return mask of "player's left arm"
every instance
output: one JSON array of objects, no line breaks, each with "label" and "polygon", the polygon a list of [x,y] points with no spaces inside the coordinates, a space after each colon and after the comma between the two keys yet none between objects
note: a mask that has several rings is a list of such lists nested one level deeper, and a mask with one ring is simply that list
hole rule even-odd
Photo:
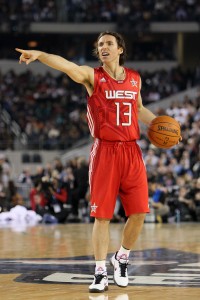
[{"label": "player's left arm", "polygon": [[138,119],[145,124],[148,125],[151,123],[154,118],[156,118],[156,115],[151,112],[150,110],[143,106],[141,94],[140,92],[141,88],[141,78],[140,81],[140,86],[138,100]]},{"label": "player's left arm", "polygon": [[[150,110],[143,106],[141,94],[140,92],[141,88],[141,79],[140,82],[140,87],[138,99],[138,119],[142,122],[148,126],[149,126],[153,119],[156,118],[156,115],[151,112]],[[181,140],[182,142],[182,136],[180,136],[178,144]]]}]

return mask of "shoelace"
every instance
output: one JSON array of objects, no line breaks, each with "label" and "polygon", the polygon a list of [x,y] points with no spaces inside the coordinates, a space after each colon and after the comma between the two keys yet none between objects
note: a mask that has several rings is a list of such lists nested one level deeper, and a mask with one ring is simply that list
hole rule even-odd
[{"label": "shoelace", "polygon": [[126,277],[126,274],[128,263],[129,262],[125,263],[121,263],[119,260],[119,264],[121,275],[121,277]]},{"label": "shoelace", "polygon": [[106,277],[106,275],[100,274],[96,274],[94,275],[95,277],[95,284],[100,284],[101,280],[105,277]]}]

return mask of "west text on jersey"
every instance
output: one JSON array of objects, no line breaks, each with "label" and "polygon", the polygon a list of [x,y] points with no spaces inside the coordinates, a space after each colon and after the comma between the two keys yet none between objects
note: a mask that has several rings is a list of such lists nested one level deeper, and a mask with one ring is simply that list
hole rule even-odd
[{"label": "west text on jersey", "polygon": [[137,92],[120,90],[105,90],[105,93],[106,99],[129,99],[136,100]]}]

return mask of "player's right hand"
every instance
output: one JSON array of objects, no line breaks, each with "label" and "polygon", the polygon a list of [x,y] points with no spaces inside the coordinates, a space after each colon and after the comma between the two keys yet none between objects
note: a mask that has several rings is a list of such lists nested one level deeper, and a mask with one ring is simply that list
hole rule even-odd
[{"label": "player's right hand", "polygon": [[25,50],[17,48],[15,48],[16,51],[21,53],[19,60],[19,63],[25,62],[27,65],[32,62],[38,59],[39,56],[41,52],[36,50]]}]

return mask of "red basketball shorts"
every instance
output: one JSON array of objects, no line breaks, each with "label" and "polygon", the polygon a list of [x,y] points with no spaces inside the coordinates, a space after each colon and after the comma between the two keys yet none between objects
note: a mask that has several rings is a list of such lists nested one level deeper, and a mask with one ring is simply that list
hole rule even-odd
[{"label": "red basketball shorts", "polygon": [[112,142],[96,139],[91,150],[90,157],[89,175],[91,199],[91,216],[101,218],[112,219],[116,201],[118,194],[120,197],[126,216],[139,213],[145,213],[149,212],[148,199],[148,188],[146,170],[142,156],[141,150],[136,142]]}]

